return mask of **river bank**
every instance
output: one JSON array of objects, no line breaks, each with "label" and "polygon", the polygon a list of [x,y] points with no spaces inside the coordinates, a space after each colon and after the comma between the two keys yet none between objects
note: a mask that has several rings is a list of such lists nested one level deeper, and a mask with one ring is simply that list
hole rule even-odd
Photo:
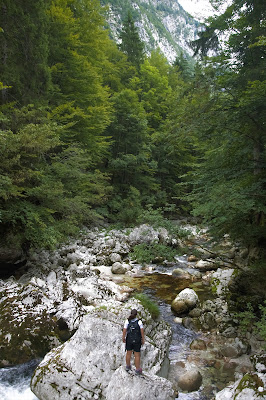
[{"label": "river bank", "polygon": [[[190,399],[192,394],[179,388],[179,378],[195,367],[202,377],[200,389],[192,392],[196,397],[209,400],[228,384],[240,379],[247,374],[260,374],[249,357],[261,352],[262,344],[256,337],[239,333],[228,312],[227,301],[228,284],[233,280],[234,270],[233,248],[222,246],[223,259],[207,247],[205,232],[197,233],[195,229],[182,245],[179,238],[171,237],[165,229],[156,230],[147,225],[125,231],[87,231],[77,240],[66,244],[54,252],[41,251],[33,254],[16,276],[1,281],[1,302],[2,342],[1,363],[2,367],[28,361],[36,357],[46,357],[45,363],[40,367],[42,372],[55,356],[60,357],[62,364],[54,366],[58,379],[54,387],[59,385],[60,379],[57,368],[67,368],[67,358],[61,357],[64,352],[70,356],[68,348],[80,348],[85,335],[89,341],[93,340],[88,334],[89,327],[99,324],[99,332],[104,320],[108,322],[117,346],[112,353],[115,359],[109,360],[98,372],[99,356],[105,357],[96,340],[96,352],[91,361],[94,366],[92,374],[85,379],[94,381],[94,385],[85,385],[81,391],[89,393],[87,399],[110,395],[114,373],[123,376],[119,368],[124,362],[120,330],[129,308],[136,300],[129,300],[134,289],[147,291],[161,303],[161,321],[153,321],[150,315],[139,303],[134,303],[140,310],[147,327],[148,345],[143,352],[144,371],[158,375],[163,368],[167,354],[170,359],[170,369],[165,377],[182,399]],[[163,243],[176,251],[175,260],[171,262],[156,259],[156,263],[140,264],[128,256],[135,246],[142,243]],[[199,296],[199,304],[191,310],[178,316],[171,311],[171,303],[181,290],[188,287],[192,288]],[[75,366],[77,375],[71,384],[80,386],[77,380],[86,375],[79,361]],[[39,398],[43,398],[41,392],[49,379],[47,375],[37,389],[33,382],[33,387]],[[157,386],[172,397],[171,387],[164,381],[156,382]],[[183,244],[187,250],[197,247],[198,257],[190,253],[178,255]],[[202,349],[190,348],[194,339],[202,335]],[[258,386],[254,392],[264,393],[264,386]],[[178,341],[183,345],[183,354],[177,346]],[[154,378],[147,376],[147,383]],[[114,341],[109,344],[114,348]],[[66,396],[62,390],[61,396]]]}]

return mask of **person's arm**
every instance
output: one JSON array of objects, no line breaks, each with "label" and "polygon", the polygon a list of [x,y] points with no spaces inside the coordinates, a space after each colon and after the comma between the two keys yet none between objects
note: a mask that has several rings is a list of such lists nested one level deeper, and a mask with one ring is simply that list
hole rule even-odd
[{"label": "person's arm", "polygon": [[141,339],[142,345],[145,343],[144,330],[143,328],[140,329],[141,335]]},{"label": "person's arm", "polygon": [[122,340],[125,344],[126,340],[126,337],[127,329],[125,328],[123,328]]}]

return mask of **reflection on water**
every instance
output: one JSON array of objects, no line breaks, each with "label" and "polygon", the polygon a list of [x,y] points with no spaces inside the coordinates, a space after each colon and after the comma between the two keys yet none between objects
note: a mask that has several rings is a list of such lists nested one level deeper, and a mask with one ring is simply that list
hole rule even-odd
[{"label": "reflection on water", "polygon": [[27,363],[10,367],[0,369],[0,400],[33,400],[37,399],[30,389],[30,383],[31,377],[40,360],[33,360]]}]

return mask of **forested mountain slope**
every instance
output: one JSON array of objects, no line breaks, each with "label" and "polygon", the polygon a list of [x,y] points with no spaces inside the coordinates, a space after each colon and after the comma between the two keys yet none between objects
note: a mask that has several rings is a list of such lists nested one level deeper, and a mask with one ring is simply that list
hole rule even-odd
[{"label": "forested mountain slope", "polygon": [[107,18],[111,32],[113,38],[117,41],[119,40],[119,33],[129,10],[131,12],[134,19],[139,30],[140,38],[145,42],[146,51],[150,53],[154,49],[159,48],[169,61],[173,62],[177,56],[182,51],[188,55],[192,56],[192,51],[189,42],[196,39],[199,31],[202,30],[202,25],[186,12],[179,3],[178,0],[137,0],[133,1],[125,0],[101,0],[102,4],[108,5],[109,9]]},{"label": "forested mountain slope", "polygon": [[[71,234],[78,232],[81,226],[88,225],[100,218],[125,224],[135,223],[153,212],[197,215],[209,226],[215,238],[226,234],[250,247],[265,248],[266,239],[265,222],[265,148],[266,142],[265,125],[265,6],[261,0],[234,1],[226,10],[211,20],[193,45],[201,60],[194,69],[181,52],[172,64],[156,46],[165,41],[163,26],[179,30],[177,21],[191,21],[175,1],[111,2],[112,22],[119,20],[112,29],[114,35],[119,34],[121,43],[112,40],[107,29],[106,11],[99,0],[40,0],[25,2],[17,0],[3,0],[1,4],[0,23],[0,89],[1,93],[0,114],[1,131],[0,138],[1,173],[0,180],[0,232],[2,241],[28,250],[32,246],[54,246]],[[219,48],[220,36],[229,38],[225,45]],[[209,50],[216,49],[216,57],[205,58]],[[143,44],[144,26],[149,34]],[[175,44],[177,52],[182,40]]]},{"label": "forested mountain slope", "polygon": [[[60,243],[78,235],[80,230],[102,222],[119,224],[124,227],[147,222],[157,227],[169,222],[165,217],[196,216],[208,229],[211,237],[216,240],[225,237],[245,248],[247,263],[254,268],[240,275],[239,286],[248,299],[238,307],[240,311],[250,312],[248,296],[252,293],[252,306],[257,318],[265,322],[265,288],[266,210],[266,63],[266,8],[263,0],[235,0],[219,15],[211,19],[194,44],[199,61],[194,68],[183,53],[166,58],[156,44],[164,43],[162,21],[168,21],[181,10],[176,2],[135,2],[131,17],[126,7],[121,11],[114,35],[121,29],[119,45],[110,38],[106,20],[106,11],[99,0],[2,0],[0,12],[0,268],[7,261],[14,266],[34,248],[56,248]],[[142,41],[144,25],[151,28],[148,40]],[[229,39],[219,47],[220,36]],[[123,4],[112,2],[111,11]],[[139,31],[133,18],[141,14],[138,20]],[[150,27],[147,15],[155,21]],[[215,50],[217,56],[205,58]],[[182,40],[175,45],[178,52]],[[161,243],[156,247],[163,254]],[[169,37],[169,47],[174,46]],[[218,5],[225,1],[215,0]]]}]

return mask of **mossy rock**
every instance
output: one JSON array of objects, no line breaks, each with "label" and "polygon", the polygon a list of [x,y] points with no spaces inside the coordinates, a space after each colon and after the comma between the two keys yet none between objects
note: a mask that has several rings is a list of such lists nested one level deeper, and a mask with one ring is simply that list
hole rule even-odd
[{"label": "mossy rock", "polygon": [[[48,314],[46,310],[40,310],[38,314],[32,311],[32,304],[38,301],[40,294],[38,291],[32,291],[31,296],[31,304],[27,304],[26,297],[16,295],[9,297],[2,298],[0,306],[0,324],[1,328],[0,333],[0,352],[1,356],[0,361],[0,367],[24,363],[34,358],[42,357],[55,346],[61,344],[59,337],[59,331],[55,320]],[[27,296],[27,301],[30,299]]]},{"label": "mossy rock", "polygon": [[255,392],[257,396],[261,396],[261,398],[265,398],[266,394],[266,389],[264,386],[262,379],[255,373],[250,373],[243,376],[238,385],[235,392],[235,396],[236,396],[241,393],[244,389],[251,389]]}]

